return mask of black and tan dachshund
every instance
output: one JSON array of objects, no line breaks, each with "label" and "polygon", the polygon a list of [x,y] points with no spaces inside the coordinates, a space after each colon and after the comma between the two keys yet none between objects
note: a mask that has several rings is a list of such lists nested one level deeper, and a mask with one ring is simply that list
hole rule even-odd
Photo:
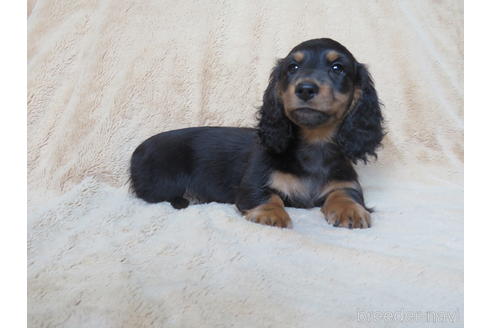
[{"label": "black and tan dachshund", "polygon": [[131,158],[131,185],[137,196],[151,203],[167,201],[175,208],[187,208],[190,199],[206,202],[234,203],[249,221],[280,227],[289,227],[293,224],[284,206],[307,208],[319,206],[327,221],[335,226],[351,228],[366,228],[371,226],[370,210],[365,205],[362,191],[353,164],[360,160],[367,163],[368,156],[376,156],[375,152],[384,137],[382,114],[376,90],[365,65],[359,63],[345,47],[332,39],[324,38],[306,41],[294,47],[285,58],[279,60],[273,70],[258,113],[259,122],[256,128],[212,127],[196,127],[164,132],[151,137],[137,147]]}]

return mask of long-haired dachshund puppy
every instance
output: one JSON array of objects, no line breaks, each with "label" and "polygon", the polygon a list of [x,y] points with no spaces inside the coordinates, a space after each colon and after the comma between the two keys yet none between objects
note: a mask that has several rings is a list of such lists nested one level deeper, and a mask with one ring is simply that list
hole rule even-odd
[{"label": "long-haired dachshund puppy", "polygon": [[279,60],[273,70],[263,97],[263,103],[258,113],[259,122],[256,128],[210,127],[195,127],[160,133],[146,140],[134,152],[131,159],[131,185],[137,196],[151,203],[169,201],[177,209],[188,207],[190,198],[205,202],[235,203],[240,212],[250,221],[278,227],[291,227],[291,219],[283,206],[306,208],[319,206],[327,221],[335,226],[351,228],[366,228],[371,226],[370,211],[365,205],[362,190],[353,166],[359,159],[366,163],[369,156],[376,156],[375,152],[383,138],[383,119],[377,94],[367,69],[341,44],[331,39],[323,38],[306,41],[294,47],[285,58]]}]

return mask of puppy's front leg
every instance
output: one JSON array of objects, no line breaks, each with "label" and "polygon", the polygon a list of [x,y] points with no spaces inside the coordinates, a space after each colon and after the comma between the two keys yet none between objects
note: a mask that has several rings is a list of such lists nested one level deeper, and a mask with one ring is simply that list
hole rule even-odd
[{"label": "puppy's front leg", "polygon": [[364,203],[362,192],[358,183],[352,182],[340,182],[332,185],[328,193],[321,209],[327,221],[337,227],[354,228],[367,228],[371,226],[371,220],[370,213],[365,206]]},{"label": "puppy's front leg", "polygon": [[236,206],[245,216],[247,220],[258,223],[268,225],[286,228],[287,227],[292,227],[291,219],[285,210],[284,204],[281,198],[270,190],[266,188],[260,188],[261,184],[255,184],[245,183],[241,185],[236,196]]},{"label": "puppy's front leg", "polygon": [[280,227],[285,228],[291,228],[292,224],[291,220],[288,214],[285,210],[283,201],[278,195],[272,194],[266,202],[251,209],[245,211],[245,216],[247,220],[258,223],[268,225]]},{"label": "puppy's front leg", "polygon": [[271,169],[263,152],[257,151],[252,154],[249,160],[249,164],[236,191],[235,199],[235,203],[240,212],[244,214],[246,219],[250,221],[262,224],[286,228],[292,226],[292,222],[289,216],[285,210],[284,203],[280,197],[267,187]]}]

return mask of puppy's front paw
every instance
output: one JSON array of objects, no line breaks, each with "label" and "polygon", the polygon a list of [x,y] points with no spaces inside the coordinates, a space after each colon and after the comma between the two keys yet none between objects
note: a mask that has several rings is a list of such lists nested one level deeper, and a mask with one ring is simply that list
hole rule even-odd
[{"label": "puppy's front paw", "polygon": [[353,201],[347,201],[343,202],[334,202],[332,203],[328,202],[323,206],[321,210],[325,216],[325,219],[336,227],[343,227],[351,229],[354,228],[369,228],[371,225],[371,220],[370,213],[361,205]]},{"label": "puppy's front paw", "polygon": [[289,216],[283,207],[276,204],[268,203],[259,206],[253,209],[246,212],[246,219],[250,221],[262,224],[267,225],[275,226],[285,228],[292,228],[292,222]]}]

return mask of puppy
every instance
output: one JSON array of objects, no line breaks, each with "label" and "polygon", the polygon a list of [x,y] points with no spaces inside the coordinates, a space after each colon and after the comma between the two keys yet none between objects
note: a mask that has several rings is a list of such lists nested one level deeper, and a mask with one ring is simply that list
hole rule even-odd
[{"label": "puppy", "polygon": [[332,39],[324,38],[306,41],[293,48],[285,58],[278,60],[263,96],[263,103],[258,113],[259,122],[256,128],[210,127],[196,127],[164,132],[149,138],[136,148],[131,159],[131,186],[137,196],[151,203],[167,201],[176,209],[188,207],[190,198],[205,202],[234,203],[249,221],[279,227],[291,227],[291,220],[284,206],[305,208],[320,207],[327,221],[337,227],[356,228],[367,228],[371,226],[370,210],[366,207],[361,187],[353,164],[360,160],[366,163],[370,155],[375,157],[384,135],[383,120],[377,93],[366,67],[357,61],[345,47]]}]

